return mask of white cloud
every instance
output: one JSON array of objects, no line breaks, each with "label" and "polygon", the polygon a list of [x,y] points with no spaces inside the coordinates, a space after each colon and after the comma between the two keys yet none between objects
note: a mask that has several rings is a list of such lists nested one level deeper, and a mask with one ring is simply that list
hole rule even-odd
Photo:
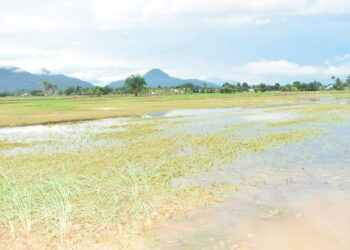
[{"label": "white cloud", "polygon": [[335,59],[339,61],[346,61],[350,60],[350,54],[346,54],[342,56],[336,56]]},{"label": "white cloud", "polygon": [[264,18],[260,19],[256,19],[255,22],[255,23],[259,25],[264,24],[268,24],[273,22],[272,19],[268,18]]},{"label": "white cloud", "polygon": [[201,0],[175,0],[130,0],[126,1],[102,0],[92,0],[91,5],[91,10],[95,18],[96,24],[103,29],[126,29],[141,26],[160,26],[178,22],[196,20],[202,21],[209,24],[223,25],[232,24],[243,24],[248,23],[265,24],[270,23],[274,17],[283,19],[287,16],[314,15],[328,14],[329,15],[338,15],[350,13],[350,1],[346,0],[278,0],[280,1],[272,0]]},{"label": "white cloud", "polygon": [[100,29],[104,30],[115,29],[127,29],[141,27],[166,26],[170,24],[185,23],[196,21],[204,23],[220,25],[225,24],[266,24],[277,18],[283,19],[287,16],[314,15],[341,15],[350,13],[350,0],[344,0],[248,0],[175,0],[130,0],[126,1],[106,0],[54,0],[50,1],[38,0],[27,0],[22,2],[4,0],[0,1],[0,32],[17,32],[34,30],[44,32],[51,32],[65,30],[91,29],[94,23]]},{"label": "white cloud", "polygon": [[241,66],[233,68],[232,71],[233,74],[242,79],[249,79],[250,81],[257,82],[268,77],[274,76],[293,77],[301,77],[305,76],[320,77],[336,75],[337,76],[343,76],[350,75],[350,62],[347,62],[340,65],[327,65],[323,66],[309,65],[302,65],[285,60],[261,60],[247,63]]},{"label": "white cloud", "polygon": [[141,64],[145,62],[140,61],[136,62],[132,60],[122,59],[116,59],[106,58],[101,56],[76,49],[58,49],[56,50],[48,49],[26,48],[4,47],[0,47],[0,66],[14,66],[33,73],[37,73],[41,72],[42,68],[46,68],[55,73],[60,73],[69,75],[74,77],[78,77],[84,80],[96,80],[107,83],[116,80],[121,79],[126,73],[142,67]]},{"label": "white cloud", "polygon": [[[88,80],[96,80],[107,82],[122,78],[128,73],[139,72],[156,66],[168,69],[173,69],[174,75],[185,77],[212,75],[226,75],[230,64],[218,51],[216,58],[224,58],[223,62],[213,59],[213,55],[205,61],[205,55],[191,54],[188,48],[195,47],[197,43],[196,36],[190,37],[197,32],[191,27],[186,31],[190,38],[185,35],[178,35],[182,29],[194,23],[203,25],[234,27],[238,25],[265,25],[298,16],[321,15],[341,15],[350,13],[350,0],[195,0],[78,0],[25,0],[20,1],[0,0],[0,65],[13,65],[35,73],[44,67],[54,72],[67,74]],[[284,60],[271,61],[265,60],[248,63],[233,70],[236,74],[258,80],[261,76],[276,75],[303,75],[307,76],[333,74],[338,75],[349,74],[349,66],[350,54],[335,58],[341,65],[324,64],[324,66],[302,65]],[[165,28],[159,31],[159,37],[148,37],[150,32],[132,33],[133,29],[142,29],[148,27]],[[208,34],[208,43],[199,48],[212,48],[214,35]],[[173,31],[179,37],[164,39],[164,33]],[[224,48],[221,54],[228,53],[230,49]],[[229,78],[235,79],[235,74]],[[183,25],[173,29],[177,25]],[[57,47],[62,49],[52,49]]]},{"label": "white cloud", "polygon": [[0,3],[0,33],[8,33],[31,32],[35,31],[40,32],[52,32],[77,30],[90,22],[86,17],[89,15],[84,6],[84,1],[80,0],[49,0],[51,1],[37,0],[15,1],[2,0]]}]

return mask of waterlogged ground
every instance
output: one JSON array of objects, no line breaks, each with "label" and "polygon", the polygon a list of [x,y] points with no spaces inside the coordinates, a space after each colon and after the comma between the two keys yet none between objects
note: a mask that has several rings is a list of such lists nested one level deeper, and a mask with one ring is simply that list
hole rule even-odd
[{"label": "waterlogged ground", "polygon": [[[190,186],[207,186],[226,183],[235,185],[236,189],[227,195],[225,199],[221,200],[214,206],[162,223],[148,235],[152,246],[164,249],[260,249],[264,250],[275,249],[350,249],[350,216],[349,212],[350,206],[350,131],[349,115],[340,114],[335,118],[334,113],[310,114],[314,119],[309,119],[301,115],[305,112],[298,112],[299,118],[295,114],[295,110],[301,111],[306,107],[302,105],[293,107],[286,112],[276,112],[267,108],[261,110],[261,114],[253,113],[249,120],[259,122],[276,122],[269,124],[276,130],[291,130],[299,128],[311,127],[320,131],[327,131],[324,135],[297,143],[278,147],[272,150],[256,153],[250,153],[238,159],[224,168],[214,168],[205,173],[201,173],[191,176],[173,180],[173,185]],[[348,100],[312,100],[318,103],[334,102],[349,105]],[[220,125],[226,124],[221,120]],[[302,102],[309,103],[309,99]],[[240,121],[245,120],[239,116]],[[216,123],[216,119],[210,123]],[[296,119],[294,123],[290,121]]]},{"label": "waterlogged ground", "polygon": [[239,108],[179,110],[155,112],[143,117],[117,118],[71,124],[6,128],[0,128],[1,193],[0,202],[0,246],[11,248],[71,247],[161,249],[350,249],[350,243],[350,125],[350,99],[346,97],[305,99],[290,101],[269,101],[264,104]]}]

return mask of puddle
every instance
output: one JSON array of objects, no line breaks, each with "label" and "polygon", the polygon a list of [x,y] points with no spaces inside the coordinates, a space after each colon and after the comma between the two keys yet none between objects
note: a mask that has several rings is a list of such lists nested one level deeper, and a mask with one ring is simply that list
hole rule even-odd
[{"label": "puddle", "polygon": [[111,144],[101,140],[95,140],[94,136],[100,133],[108,132],[112,130],[115,131],[121,130],[121,128],[115,128],[111,129],[111,126],[121,125],[129,122],[130,118],[114,118],[95,121],[91,121],[74,124],[62,124],[47,126],[42,125],[21,127],[0,128],[0,140],[4,140],[16,143],[26,143],[31,144],[28,146],[15,148],[4,151],[0,151],[4,156],[10,156],[20,154],[29,154],[42,153],[46,154],[63,153],[72,153],[85,150],[93,150],[97,147],[110,146],[116,146],[120,145],[120,142],[116,141]]},{"label": "puddle", "polygon": [[[120,141],[111,144],[101,140],[97,141],[93,138],[96,134],[121,130],[123,128],[117,128],[118,125],[124,125],[129,123],[133,118],[111,118],[101,120],[91,121],[74,124],[62,124],[47,126],[41,125],[22,127],[0,128],[0,140],[4,140],[16,143],[30,143],[34,144],[27,147],[16,148],[0,152],[0,154],[8,156],[19,154],[32,154],[41,152],[46,154],[63,153],[72,153],[84,150],[93,150],[99,147],[120,145]],[[161,135],[170,135],[182,133],[212,133],[223,129],[228,125],[236,124],[242,122],[286,121],[298,116],[295,114],[279,112],[271,113],[267,110],[256,108],[226,108],[224,109],[200,109],[178,110],[159,112],[155,112],[143,117],[144,121],[158,117],[168,117],[176,121],[187,121],[186,126],[180,124],[173,126],[170,131],[167,126],[163,127],[164,133]]]}]

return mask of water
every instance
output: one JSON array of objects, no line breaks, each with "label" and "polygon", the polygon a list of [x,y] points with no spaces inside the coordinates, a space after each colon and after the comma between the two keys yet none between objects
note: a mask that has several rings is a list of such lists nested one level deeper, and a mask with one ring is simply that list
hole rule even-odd
[{"label": "water", "polygon": [[[238,125],[239,137],[246,138],[260,135],[306,128],[312,128],[327,132],[325,135],[258,153],[246,153],[229,165],[215,167],[207,172],[172,180],[172,186],[201,186],[208,187],[214,184],[233,184],[238,188],[231,191],[223,201],[183,216],[178,216],[157,226],[145,235],[148,249],[241,249],[274,250],[315,249],[350,250],[350,117],[335,111],[334,114],[306,114],[300,113],[305,107],[329,104],[349,105],[349,98],[319,98],[302,100],[298,102],[272,102],[265,106],[242,108],[188,110],[178,110],[153,113],[142,118],[141,122],[146,122],[158,117],[166,117],[175,122],[180,121],[185,122],[174,125],[170,131],[167,125],[163,126],[160,135],[193,134],[202,135],[223,131],[229,126]],[[2,155],[31,154],[73,153],[79,150],[93,150],[121,146],[118,140],[113,141],[95,140],[94,135],[106,132],[127,130],[127,124],[134,122],[132,118],[116,118],[75,124],[5,128],[0,128],[0,140],[15,142],[29,143],[29,146],[0,151]],[[321,121],[282,127],[268,127],[266,123],[287,121],[295,119],[317,116]],[[332,119],[340,115],[343,123]]]},{"label": "water", "polygon": [[[173,186],[202,186],[207,187],[217,183],[225,183],[237,185],[238,189],[231,192],[223,201],[208,208],[204,208],[182,217],[176,217],[169,221],[163,222],[147,235],[150,248],[171,249],[255,249],[260,250],[301,249],[312,250],[316,249],[339,250],[350,250],[350,124],[348,116],[343,115],[345,122],[334,122],[330,119],[326,119],[322,122],[269,129],[269,134],[272,130],[279,131],[289,131],[296,128],[306,128],[310,127],[328,131],[326,135],[259,153],[251,153],[243,156],[225,168],[214,168],[207,172],[173,180]],[[283,116],[275,115],[285,120],[294,115],[293,112],[288,112]],[[254,114],[253,117],[263,117],[264,122],[268,120],[264,112],[260,114]],[[336,100],[337,104],[347,105],[346,101]],[[255,118],[251,120],[261,121]]]}]

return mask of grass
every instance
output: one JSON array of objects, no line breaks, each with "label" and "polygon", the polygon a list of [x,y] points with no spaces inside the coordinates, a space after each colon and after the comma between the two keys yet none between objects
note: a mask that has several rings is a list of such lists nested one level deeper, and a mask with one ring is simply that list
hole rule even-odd
[{"label": "grass", "polygon": [[0,151],[2,150],[6,150],[13,149],[13,148],[26,146],[29,144],[23,143],[15,143],[4,140],[0,140]]},{"label": "grass", "polygon": [[[171,185],[171,180],[210,169],[216,164],[223,164],[231,162],[242,153],[252,151],[262,151],[281,144],[289,144],[319,135],[319,133],[312,130],[304,130],[267,135],[247,140],[236,140],[234,131],[223,131],[203,136],[191,134],[182,134],[176,137],[158,134],[167,120],[158,119],[156,127],[154,121],[142,124],[136,123],[128,128],[120,138],[123,142],[121,147],[108,148],[101,150],[97,148],[92,152],[79,152],[72,154],[54,154],[48,162],[46,155],[19,155],[0,159],[2,163],[0,170],[1,174],[0,191],[1,195],[0,216],[2,223],[7,229],[10,238],[18,238],[24,234],[28,235],[39,234],[41,238],[37,239],[40,243],[49,240],[53,244],[69,244],[69,236],[77,233],[77,228],[85,237],[98,238],[93,234],[97,230],[107,234],[117,232],[116,238],[146,230],[156,223],[177,214],[181,214],[214,201],[223,195],[227,185],[214,185],[210,187],[175,187]],[[113,141],[116,133],[112,132],[110,136],[104,133],[103,137]],[[191,149],[192,154],[174,154],[187,149]],[[74,240],[83,242],[83,238]]]},{"label": "grass", "polygon": [[332,93],[328,92],[292,93],[268,92],[270,93],[252,93],[230,94],[204,94],[182,95],[159,96],[155,97],[151,96],[141,97],[137,98],[129,96],[114,96],[92,97],[81,96],[65,97],[60,96],[56,97],[16,97],[0,98],[0,127],[40,124],[60,123],[69,121],[73,121],[91,120],[112,117],[137,116],[146,114],[153,111],[160,111],[176,109],[197,108],[216,108],[237,107],[259,105],[264,105],[268,102],[279,101],[297,100],[307,98],[330,97],[346,97],[350,94],[346,92]]},{"label": "grass", "polygon": [[[95,244],[126,247],[131,242],[130,237],[148,230],[161,221],[168,219],[175,215],[184,214],[197,208],[205,207],[225,196],[226,192],[243,188],[238,185],[215,184],[207,187],[196,186],[186,187],[172,185],[173,180],[209,170],[214,167],[228,165],[238,157],[247,153],[260,152],[284,145],[300,142],[321,135],[325,132],[314,129],[287,130],[279,133],[270,130],[252,138],[239,136],[256,128],[253,123],[240,123],[245,126],[225,126],[219,131],[204,134],[180,132],[175,135],[166,132],[186,125],[186,121],[160,117],[145,119],[135,117],[126,125],[111,127],[112,132],[90,135],[92,140],[106,140],[106,147],[95,146],[94,150],[84,151],[78,150],[73,153],[58,153],[48,156],[39,152],[35,154],[20,154],[6,157],[0,154],[0,247],[25,248],[42,248],[48,246],[52,248],[88,248]],[[270,93],[264,95],[230,96],[225,94],[222,98],[199,95],[192,99],[188,96],[140,98],[127,97],[119,99],[109,97],[97,98],[76,97],[53,100],[52,105],[75,105],[76,119],[85,117],[84,112],[93,119],[100,117],[91,111],[93,107],[118,106],[130,107],[129,114],[140,114],[155,110],[165,110],[174,108],[227,107],[238,105],[258,105],[281,98]],[[62,117],[56,117],[57,113],[48,113],[43,109],[30,107],[26,117],[18,118],[13,117],[11,125],[21,125],[25,118],[38,116],[30,122],[47,122],[72,117],[72,111],[62,111]],[[17,113],[25,110],[26,99],[1,99],[13,103],[1,108],[12,110],[18,105]],[[116,116],[125,114],[118,110],[102,112],[102,117],[114,111]],[[109,147],[116,139],[122,142],[120,146]],[[254,185],[265,184],[256,176]],[[297,94],[283,98],[300,98],[305,96]],[[12,143],[4,142],[5,147],[13,147]],[[38,101],[38,106],[51,101]],[[290,124],[280,124],[276,126],[286,126]]]},{"label": "grass", "polygon": [[272,127],[279,127],[290,126],[302,124],[308,123],[312,123],[316,122],[320,120],[320,118],[316,117],[308,117],[306,118],[294,119],[292,120],[280,122],[276,122],[268,123],[267,126]]}]

